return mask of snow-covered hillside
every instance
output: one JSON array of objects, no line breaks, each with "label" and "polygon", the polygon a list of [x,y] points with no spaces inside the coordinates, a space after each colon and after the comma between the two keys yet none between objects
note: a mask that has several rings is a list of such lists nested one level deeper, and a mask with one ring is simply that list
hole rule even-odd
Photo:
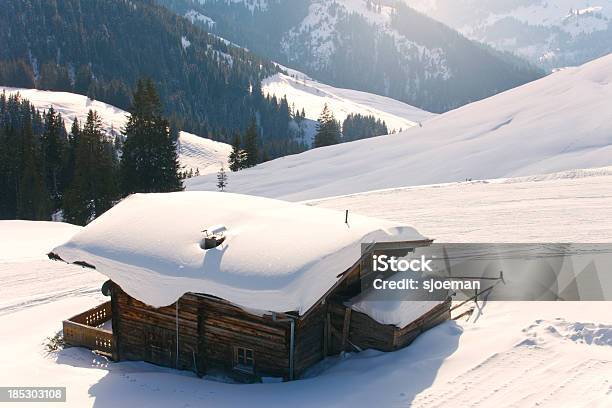
[{"label": "snow-covered hillside", "polygon": [[[540,80],[432,118],[419,127],[414,127],[402,133],[312,150],[298,155],[284,157],[232,175],[229,191],[296,200],[301,200],[387,188],[404,186],[546,173],[570,169],[605,166],[612,163],[612,54],[580,67],[560,71]],[[188,184],[188,189],[214,190],[214,179],[210,177],[193,178]]]},{"label": "snow-covered hillside", "polygon": [[503,1],[471,0],[404,0],[406,4],[458,30],[469,38],[489,44],[499,49],[513,52],[549,69],[571,65],[577,65],[612,52],[612,0],[519,0]]},{"label": "snow-covered hillside", "polygon": [[[445,323],[425,333],[407,348],[391,353],[368,351],[328,359],[317,366],[305,380],[276,384],[229,384],[210,377],[198,378],[192,373],[177,371],[139,362],[111,363],[85,349],[73,348],[47,353],[43,344],[60,329],[62,320],[107,300],[99,291],[104,278],[93,270],[46,260],[42,254],[65,241],[70,228],[56,222],[57,232],[50,231],[49,223],[1,222],[0,241],[6,251],[0,254],[0,270],[2,303],[0,307],[0,343],[12,352],[0,354],[0,383],[57,386],[67,386],[68,400],[65,406],[107,408],[126,405],[154,407],[181,406],[238,406],[269,407],[284,406],[289,399],[295,407],[322,406],[338,407],[395,406],[473,406],[604,407],[612,405],[610,347],[612,324],[609,303],[595,302],[488,302],[469,319]],[[403,218],[439,240],[478,242],[503,239],[501,233],[516,240],[538,242],[565,240],[570,235],[574,241],[611,242],[609,226],[612,222],[612,176],[609,169],[570,173],[542,178],[525,178],[486,183],[461,183],[367,194],[320,201],[316,205],[356,211],[395,221]],[[30,254],[23,251],[31,235],[47,237],[48,242],[32,248]],[[21,260],[4,256],[19,249]]]},{"label": "snow-covered hillside", "polygon": [[[0,86],[0,94],[4,91],[8,94],[19,93],[23,98],[29,100],[38,110],[45,110],[52,106],[57,111],[61,113],[68,131],[75,116],[82,125],[85,121],[89,110],[95,110],[100,116],[104,129],[110,134],[119,134],[127,121],[128,113],[111,105],[98,101],[92,100],[82,95],[66,92],[44,91],[35,89],[13,88]],[[216,173],[223,163],[227,168],[227,160],[231,149],[230,145],[204,138],[185,132],[180,132],[178,147],[180,164],[187,170],[192,169],[199,169],[200,174]]]},{"label": "snow-covered hillside", "polygon": [[315,132],[314,123],[318,118],[325,104],[327,104],[338,120],[342,122],[350,114],[371,115],[385,122],[390,132],[395,131],[406,130],[435,115],[431,113],[393,99],[369,93],[348,89],[337,88],[315,81],[299,71],[288,70],[287,74],[280,73],[268,78],[262,82],[262,89],[265,94],[275,95],[279,98],[286,96],[290,105],[294,104],[297,109],[304,109],[306,116],[310,121],[306,134],[312,138]]}]

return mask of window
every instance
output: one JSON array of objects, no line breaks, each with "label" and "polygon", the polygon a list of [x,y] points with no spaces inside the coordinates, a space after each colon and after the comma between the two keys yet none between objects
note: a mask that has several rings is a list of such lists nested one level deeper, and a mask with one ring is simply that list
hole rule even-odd
[{"label": "window", "polygon": [[238,370],[250,373],[253,373],[254,369],[254,353],[252,349],[241,347],[234,347],[234,368]]}]

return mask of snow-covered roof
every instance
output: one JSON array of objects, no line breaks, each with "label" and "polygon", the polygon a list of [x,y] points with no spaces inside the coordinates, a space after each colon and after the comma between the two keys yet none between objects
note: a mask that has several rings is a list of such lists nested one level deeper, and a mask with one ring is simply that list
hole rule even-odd
[{"label": "snow-covered roof", "polygon": [[393,325],[401,328],[406,326],[424,315],[432,309],[444,301],[430,300],[407,300],[409,299],[381,300],[373,296],[372,292],[365,293],[353,300],[349,306],[352,309],[358,311],[367,315],[379,323],[387,325]]},{"label": "snow-covered roof", "polygon": [[[301,315],[317,302],[338,280],[338,275],[346,270],[360,258],[361,243],[415,241],[426,239],[410,227],[349,213],[347,225],[344,213],[266,198],[218,192],[181,192],[161,194],[137,194],[130,196],[87,226],[70,240],[51,251],[67,262],[86,262],[111,279],[130,295],[156,308],[171,304],[186,292],[202,293],[216,296],[248,309],[279,312],[298,311]],[[226,225],[225,242],[216,248],[204,250],[199,246],[205,229],[218,224]]]}]

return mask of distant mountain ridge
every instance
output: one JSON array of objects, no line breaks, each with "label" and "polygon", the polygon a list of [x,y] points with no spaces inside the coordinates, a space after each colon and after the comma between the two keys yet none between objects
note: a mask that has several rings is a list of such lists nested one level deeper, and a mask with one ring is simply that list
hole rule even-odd
[{"label": "distant mountain ridge", "polygon": [[318,80],[337,87],[355,89],[391,97],[432,112],[442,112],[517,86],[541,77],[543,73],[525,62],[508,54],[504,54],[466,39],[455,31],[408,7],[401,1],[343,0],[326,1],[322,0],[156,0],[161,4],[189,18],[209,31],[273,60],[301,71]]},{"label": "distant mountain ridge", "polygon": [[500,1],[478,0],[404,0],[406,4],[458,30],[469,38],[488,44],[500,50],[512,52],[548,70],[562,67],[579,65],[612,52],[612,0],[510,0]]}]

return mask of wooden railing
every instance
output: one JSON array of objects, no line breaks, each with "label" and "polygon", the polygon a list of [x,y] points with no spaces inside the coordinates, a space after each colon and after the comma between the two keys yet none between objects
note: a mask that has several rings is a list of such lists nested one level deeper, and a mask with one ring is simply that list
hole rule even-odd
[{"label": "wooden railing", "polygon": [[112,331],[97,327],[111,319],[112,312],[111,307],[111,302],[109,301],[94,308],[90,309],[67,320],[63,321],[63,334],[64,340],[67,345],[85,347],[105,355],[112,357],[114,353],[113,335]]}]

